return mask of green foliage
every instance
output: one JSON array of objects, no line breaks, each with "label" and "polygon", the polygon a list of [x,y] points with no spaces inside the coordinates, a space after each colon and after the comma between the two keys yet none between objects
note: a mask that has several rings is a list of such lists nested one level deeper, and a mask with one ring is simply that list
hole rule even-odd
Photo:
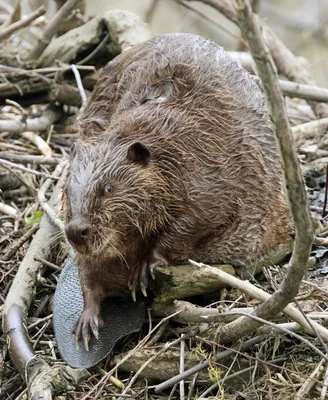
[{"label": "green foliage", "polygon": [[34,211],[31,216],[26,219],[25,226],[27,227],[31,227],[36,224],[40,223],[41,219],[43,215],[43,211],[39,210],[35,211]]}]

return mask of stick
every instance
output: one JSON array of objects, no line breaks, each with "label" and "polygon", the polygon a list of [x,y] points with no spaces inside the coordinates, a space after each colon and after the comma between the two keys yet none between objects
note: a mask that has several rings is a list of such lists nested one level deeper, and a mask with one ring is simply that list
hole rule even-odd
[{"label": "stick", "polygon": [[[294,298],[298,294],[299,287],[305,273],[311,249],[313,237],[312,222],[306,193],[303,182],[302,175],[291,131],[289,127],[288,118],[285,108],[276,68],[268,49],[264,42],[258,21],[247,0],[235,0],[239,25],[247,41],[258,69],[268,104],[269,113],[271,118],[283,166],[286,190],[295,227],[295,235],[294,246],[288,269],[280,288],[267,300],[255,310],[255,315],[260,318],[267,319],[272,318],[283,310]],[[232,341],[252,332],[259,326],[258,322],[245,317],[241,317],[222,328],[220,334]]]},{"label": "stick", "polygon": [[45,195],[51,184],[53,179],[57,179],[62,176],[65,176],[65,172],[63,173],[68,164],[67,159],[58,164],[52,176],[50,176],[50,179],[47,179],[39,190],[38,193],[38,199],[43,209],[47,214],[52,223],[58,227],[60,231],[64,232],[64,224],[57,214],[55,210],[49,205],[46,199]]},{"label": "stick", "polygon": [[[328,103],[328,89],[312,85],[307,84],[303,84],[279,79],[280,88],[284,96],[301,98],[307,100]],[[253,76],[253,78],[260,86],[261,84],[259,76]]]},{"label": "stick", "polygon": [[328,118],[324,118],[322,119],[316,120],[299,125],[292,127],[291,129],[295,140],[304,139],[309,139],[315,137],[318,133],[319,135],[320,130],[324,131],[328,126]]},{"label": "stick", "polygon": [[68,0],[59,10],[52,19],[47,26],[43,33],[43,37],[39,39],[35,45],[30,51],[27,57],[30,60],[37,60],[46,48],[55,34],[58,30],[60,26],[60,22],[64,17],[68,15],[75,6],[78,0]]},{"label": "stick", "polygon": [[241,312],[235,311],[237,312],[233,312],[237,315],[242,315],[247,318],[253,319],[258,322],[269,326],[277,330],[292,336],[299,340],[301,342],[305,344],[309,347],[316,353],[322,357],[327,361],[328,361],[328,355],[325,354],[315,346],[308,340],[294,332],[280,325],[277,325],[271,322],[265,320],[252,314],[248,314]]},{"label": "stick", "polygon": [[[185,340],[183,340],[184,335],[182,334],[181,333],[181,337],[182,339],[180,345],[180,367],[179,372],[180,374],[184,372],[185,368],[184,364],[185,352]],[[179,385],[180,395],[180,400],[185,400],[185,384],[184,380],[181,380]]]},{"label": "stick", "polygon": [[[270,296],[269,294],[253,285],[250,282],[241,280],[226,273],[225,272],[200,263],[189,260],[194,265],[200,267],[198,271],[194,272],[194,279],[202,280],[211,275],[212,277],[216,276],[218,280],[225,284],[238,289],[251,297],[264,303],[254,310],[257,316],[257,310],[264,306],[267,303],[278,293],[282,295],[279,290]],[[313,335],[317,335],[310,325],[313,324],[323,339],[328,343],[328,330],[324,327],[316,322],[311,320],[311,324],[304,318],[301,312],[291,305],[287,303],[287,305],[283,309],[278,311],[284,313],[289,317],[302,326],[306,333]],[[232,322],[223,327],[220,333],[220,342],[230,342],[237,339],[239,335],[239,332],[230,331],[227,327],[235,323],[241,319]],[[227,315],[232,315],[231,311],[224,314]],[[238,335],[237,338],[234,336]]]},{"label": "stick", "polygon": [[28,163],[36,164],[40,164],[57,165],[59,161],[59,159],[52,157],[47,156],[31,155],[24,154],[11,152],[7,151],[0,151],[0,158],[24,164],[30,164]]},{"label": "stick", "polygon": [[12,24],[5,28],[0,30],[0,41],[5,39],[9,37],[11,34],[20,29],[24,27],[29,25],[33,21],[46,13],[46,9],[44,5],[42,5],[29,15],[25,18]]},{"label": "stick", "polygon": [[47,178],[54,179],[55,179],[53,176],[42,172],[37,171],[33,169],[28,168],[18,164],[13,163],[7,160],[0,159],[0,165],[2,165],[6,167],[8,167],[8,169],[12,168],[21,170],[25,172],[30,173],[37,176],[43,176]]},{"label": "stick", "polygon": [[[256,16],[269,50],[278,70],[280,74],[284,75],[289,79],[296,82],[312,85],[315,84],[309,73],[307,68],[301,60],[297,57],[286,47],[269,27],[261,20]],[[238,25],[237,13],[231,0],[198,0],[203,3],[208,4],[221,13],[227,18]],[[328,116],[328,105],[321,103],[314,103],[309,101],[309,104],[316,115],[320,118]]]},{"label": "stick", "polygon": [[36,118],[29,118],[24,122],[20,120],[0,120],[0,132],[20,133],[25,130],[28,131],[45,131],[60,118],[63,114],[62,108],[58,107],[53,107],[49,106],[43,113],[40,117]]},{"label": "stick", "polygon": [[9,216],[13,217],[17,216],[18,212],[17,209],[14,208],[6,204],[0,202],[0,213],[5,214]]},{"label": "stick", "polygon": [[76,66],[77,65],[72,64],[71,67],[74,74],[75,78],[78,88],[81,97],[82,103],[82,107],[86,107],[85,106],[87,102],[87,97],[82,83],[80,74]]},{"label": "stick", "polygon": [[51,147],[47,144],[43,138],[34,132],[29,131],[25,131],[20,133],[21,136],[30,142],[34,144],[43,155],[46,156],[50,157],[52,155],[52,151]]},{"label": "stick", "polygon": [[9,249],[4,255],[2,258],[2,261],[6,261],[10,260],[13,256],[26,241],[39,229],[39,224],[36,224],[33,226],[23,235],[15,242],[11,245]]},{"label": "stick", "polygon": [[324,379],[323,385],[321,393],[320,400],[324,400],[326,399],[326,395],[328,386],[328,366],[327,366]]},{"label": "stick", "polygon": [[[217,22],[216,19],[212,18],[208,16],[204,13],[200,11],[196,8],[192,6],[189,5],[189,4],[182,0],[175,0],[176,2],[182,6],[198,15],[202,18],[220,29],[232,37],[236,39],[240,40],[240,37],[230,30],[228,29],[223,25]],[[245,43],[242,38],[241,40],[246,46],[246,41]]]},{"label": "stick", "polygon": [[[200,371],[209,367],[210,361],[206,360],[176,376],[164,382],[153,387],[155,392],[158,393],[178,383],[182,380],[186,379],[190,376]],[[259,343],[261,343],[266,337],[266,335],[260,335],[246,341],[240,344],[235,345],[231,349],[225,350],[219,353],[214,357],[214,361],[219,362],[229,357],[233,356],[236,352],[240,352],[245,351]]]},{"label": "stick", "polygon": [[297,400],[301,400],[307,397],[307,396],[314,386],[319,379],[322,374],[323,370],[323,366],[325,359],[321,359],[321,360],[317,366],[311,374],[306,380],[298,391],[297,391],[295,399]]}]

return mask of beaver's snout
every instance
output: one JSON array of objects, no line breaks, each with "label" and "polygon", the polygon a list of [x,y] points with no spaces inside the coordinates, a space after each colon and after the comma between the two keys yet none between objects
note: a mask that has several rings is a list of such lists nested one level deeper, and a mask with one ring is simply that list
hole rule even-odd
[{"label": "beaver's snout", "polygon": [[84,222],[79,220],[73,220],[66,226],[65,231],[66,235],[71,244],[77,246],[86,246],[90,231],[90,229],[88,225]]}]

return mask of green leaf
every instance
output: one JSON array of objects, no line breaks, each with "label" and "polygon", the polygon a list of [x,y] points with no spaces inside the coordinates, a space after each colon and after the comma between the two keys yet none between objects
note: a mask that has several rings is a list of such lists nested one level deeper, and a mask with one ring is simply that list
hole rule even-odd
[{"label": "green leaf", "polygon": [[40,223],[41,219],[43,215],[43,211],[39,210],[36,211],[35,210],[31,216],[27,218],[25,225],[26,227],[30,227],[36,224]]}]

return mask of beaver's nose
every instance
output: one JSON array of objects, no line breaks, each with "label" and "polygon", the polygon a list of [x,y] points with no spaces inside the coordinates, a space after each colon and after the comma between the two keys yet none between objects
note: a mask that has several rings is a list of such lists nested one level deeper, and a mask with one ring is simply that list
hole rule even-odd
[{"label": "beaver's nose", "polygon": [[86,244],[88,237],[89,233],[89,229],[88,225],[82,222],[73,220],[66,226],[65,231],[67,237],[70,242],[78,246],[81,246]]}]

